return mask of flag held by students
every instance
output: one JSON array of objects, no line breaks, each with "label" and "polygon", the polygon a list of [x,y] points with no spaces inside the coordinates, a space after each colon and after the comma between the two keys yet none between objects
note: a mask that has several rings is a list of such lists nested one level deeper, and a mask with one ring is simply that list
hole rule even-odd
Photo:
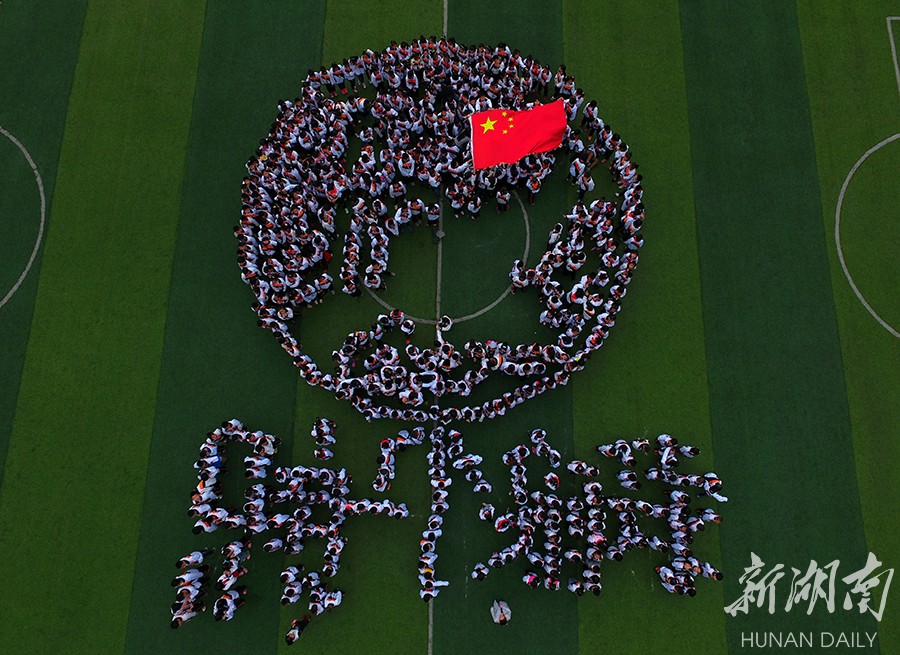
[{"label": "flag held by students", "polygon": [[513,163],[529,154],[539,153],[555,149],[561,144],[567,122],[564,101],[560,99],[552,103],[538,106],[530,110],[520,111],[501,109],[495,109],[470,115],[471,139],[471,146],[474,168],[481,169],[504,163]]}]

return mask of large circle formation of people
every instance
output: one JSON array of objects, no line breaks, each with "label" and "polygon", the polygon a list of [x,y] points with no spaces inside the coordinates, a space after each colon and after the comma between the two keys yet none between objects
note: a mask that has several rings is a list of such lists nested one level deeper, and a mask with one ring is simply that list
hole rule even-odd
[{"label": "large circle formation of people", "polygon": [[[563,66],[556,72],[506,45],[467,47],[445,38],[425,37],[352,58],[306,77],[298,99],[280,102],[277,120],[249,163],[242,187],[242,217],[235,231],[239,243],[238,260],[244,281],[252,288],[260,326],[273,332],[306,381],[350,402],[369,421],[380,418],[420,422],[483,421],[500,415],[528,399],[564,384],[608,338],[638,261],[644,215],[641,178],[627,145],[599,116],[596,101],[587,102]],[[453,324],[448,316],[439,321],[433,346],[421,349],[410,341],[417,323],[398,309],[379,316],[369,329],[351,332],[333,355],[336,367],[327,373],[303,349],[297,333],[301,311],[339,290],[352,296],[385,288],[390,271],[390,240],[419,224],[438,225],[442,197],[457,215],[479,218],[483,205],[494,202],[501,213],[507,209],[513,193],[522,188],[533,204],[559,155],[567,157],[568,177],[578,189],[579,200],[550,231],[545,250],[533,268],[517,259],[509,275],[513,292],[531,290],[537,293],[539,321],[557,332],[556,343],[515,345],[493,340],[469,341],[459,348],[445,336]],[[475,171],[470,152],[470,115],[491,108],[526,110],[555,97],[564,100],[568,121],[561,148],[505,164]],[[495,372],[516,379],[515,388],[485,402],[451,407],[441,396],[467,397]],[[608,170],[617,190],[613,199],[584,197],[595,189],[594,170]],[[343,243],[339,280],[333,278],[328,269],[337,243]],[[398,328],[406,335],[406,345],[398,349],[384,337]],[[339,235],[337,225],[340,212],[349,213],[349,228]],[[352,135],[362,144],[358,156],[350,153]],[[434,202],[415,196],[424,191],[434,194]]]}]

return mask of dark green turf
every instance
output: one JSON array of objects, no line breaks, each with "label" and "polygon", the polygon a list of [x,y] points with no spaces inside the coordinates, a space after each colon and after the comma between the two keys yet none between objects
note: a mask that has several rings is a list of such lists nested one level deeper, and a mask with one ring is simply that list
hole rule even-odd
[{"label": "dark green turf", "polygon": [[[152,416],[158,375],[182,167],[202,19],[202,6],[168,7],[96,3],[87,11],[62,144],[59,176],[7,462],[0,512],[8,584],[16,589],[16,603],[7,605],[0,619],[0,629],[8,652],[119,652],[123,651]],[[53,555],[35,558],[42,551]]]},{"label": "dark green turf", "polygon": [[[175,573],[173,563],[179,556],[201,546],[236,538],[237,533],[217,534],[208,539],[190,534],[192,520],[186,517],[190,488],[196,484],[196,472],[191,465],[207,431],[233,415],[242,418],[250,430],[263,429],[285,439],[279,461],[290,464],[296,374],[271,334],[258,328],[252,309],[253,295],[241,280],[235,258],[236,242],[232,233],[240,212],[240,181],[246,173],[243,167],[272,123],[279,98],[293,98],[306,69],[319,63],[324,3],[297,5],[281,1],[248,13],[243,3],[214,3],[207,9],[183,184],[178,235],[144,507],[142,533],[128,628],[128,652],[198,652],[207,648],[248,653],[274,652],[282,632],[278,625],[282,556],[264,554],[257,538],[246,581],[249,591],[247,603],[229,624],[216,624],[208,612],[174,632],[168,628],[168,605],[175,599],[168,582]],[[265,32],[277,47],[280,66],[272,66],[271,54],[259,46],[259,35]],[[235,450],[231,476],[239,478],[243,451]],[[244,486],[239,479],[231,482],[234,494]]]},{"label": "dark green turf", "polygon": [[[567,458],[572,454],[572,387],[565,386],[512,409],[506,416],[483,423],[459,427],[466,439],[467,449],[485,456],[484,470],[495,489],[489,497],[473,494],[470,486],[460,475],[453,485],[452,506],[445,523],[446,543],[441,543],[439,564],[451,583],[434,602],[434,652],[438,654],[466,652],[521,653],[524,643],[531,652],[574,653],[577,649],[577,619],[574,596],[565,590],[555,593],[527,588],[520,580],[529,563],[517,560],[478,583],[468,578],[475,562],[485,562],[493,550],[501,548],[517,538],[512,531],[499,536],[476,516],[482,502],[491,501],[501,512],[510,507],[508,470],[498,461],[502,453],[517,444],[526,442],[533,427],[544,427],[552,444]],[[469,224],[456,225],[452,217],[446,218],[447,244],[445,248],[442,289],[444,307],[471,311],[497,298],[514,259],[521,257],[523,233],[516,201],[505,215],[497,215],[493,203],[485,202],[478,234],[497,235],[501,226],[504,243],[485,256],[472,247],[475,232]],[[496,4],[450,2],[448,35],[467,45],[507,43],[510,47],[535,56],[555,70],[563,58],[561,2],[526,2]],[[508,297],[494,310],[474,320],[455,326],[450,335],[459,343],[471,338],[507,339],[512,343],[548,339],[537,321],[541,306],[532,292]],[[547,231],[571,204],[570,190],[564,179],[565,157],[556,163],[557,173],[546,181],[534,207],[526,205],[532,227],[531,264],[545,247]],[[513,621],[503,629],[491,622],[489,611],[494,598],[505,598],[513,611]],[[546,471],[531,461],[533,488]],[[500,381],[490,380],[491,388],[499,388]]]},{"label": "dark green turf", "polygon": [[[349,541],[333,584],[347,593],[340,609],[314,622],[304,633],[301,647],[353,654],[363,647],[367,652],[421,653],[427,650],[427,609],[419,598],[416,571],[419,541],[429,503],[424,446],[410,450],[398,457],[397,476],[388,494],[379,494],[372,489],[379,440],[411,426],[384,420],[368,424],[348,403],[336,400],[333,395],[300,381],[297,388],[292,462],[310,464],[315,443],[309,433],[314,419],[322,415],[333,419],[338,427],[332,468],[346,467],[354,476],[350,496],[406,502],[414,516],[402,521],[380,515],[349,519],[342,531]],[[326,6],[322,65],[361,53],[366,49],[381,50],[391,42],[441,32],[440,2],[418,0],[376,10],[367,2],[330,2]],[[387,280],[388,290],[378,294],[387,302],[416,316],[433,317],[435,300],[436,252],[429,228],[422,226],[391,240],[390,268],[397,276]],[[386,311],[365,293],[356,300],[339,291],[320,305],[303,313],[300,331],[305,350],[326,370],[331,370],[330,354],[351,330],[368,329],[379,313]],[[321,548],[311,548],[299,559],[309,568],[320,568]],[[300,603],[282,610],[283,627],[306,611]],[[429,328],[422,326],[414,340],[424,346],[429,343]],[[387,338],[398,347],[404,342],[395,334]],[[282,643],[280,653],[295,651]]]},{"label": "dark green turf", "polygon": [[[895,4],[886,2],[842,6],[801,1],[798,11],[823,207],[823,215],[840,336],[867,547],[889,566],[896,567],[900,533],[900,510],[884,499],[894,497],[900,482],[900,469],[894,464],[900,456],[900,442],[895,437],[900,418],[900,342],[873,320],[852,292],[840,268],[833,240],[834,213],[838,192],[852,166],[865,151],[897,131],[896,112],[900,102],[884,16],[897,14]],[[896,163],[898,146],[896,142],[877,152],[859,169],[848,188],[842,222],[842,241],[849,266],[868,299],[887,317],[895,316],[896,280],[892,263],[879,272],[878,265],[895,257],[889,245],[896,242]],[[882,653],[900,652],[900,623],[888,616],[877,627]],[[900,24],[894,22],[895,41],[899,41]],[[897,602],[893,593],[888,608]]]},{"label": "dark green turf", "polygon": [[[573,382],[577,453],[596,462],[595,446],[623,436],[652,438],[665,431],[702,449],[701,457],[683,464],[685,471],[701,473],[713,467],[700,289],[680,23],[677,7],[658,4],[654,6],[579,1],[565,3],[566,63],[589,97],[598,99],[601,116],[628,142],[645,178],[646,228],[640,263],[611,336],[586,371]],[[722,585],[699,579],[696,598],[675,597],[663,591],[653,568],[665,558],[650,551],[630,554],[620,563],[608,563],[604,568],[605,593],[598,599],[585,597],[579,601],[580,653],[638,653],[680,651],[690,642],[699,653],[723,652],[725,644]],[[718,531],[712,528],[700,534],[694,545],[699,557],[722,567]],[[726,522],[741,520],[725,507]],[[635,617],[653,617],[636,629]],[[613,473],[618,467],[603,462],[600,468]],[[625,49],[614,35],[628,35]],[[658,487],[648,482],[647,492],[659,494]]]},{"label": "dark green turf", "polygon": [[414,0],[410,2],[386,3],[374,5],[366,0],[332,0],[327,3],[325,19],[325,38],[322,56],[322,64],[327,65],[361,53],[367,49],[378,52],[393,42],[409,41],[420,36],[440,35],[443,9],[441,0]]},{"label": "dark green turf", "polygon": [[[565,386],[513,408],[506,416],[481,423],[456,426],[464,435],[467,450],[484,456],[483,471],[495,489],[488,495],[476,495],[461,475],[454,476],[451,509],[446,516],[444,541],[440,543],[438,566],[451,583],[434,602],[434,653],[453,653],[480,649],[493,653],[519,652],[525,643],[537,652],[549,650],[562,653],[577,651],[577,629],[574,596],[565,590],[555,593],[527,588],[520,579],[530,565],[520,560],[493,572],[483,583],[469,579],[474,563],[486,562],[492,551],[506,546],[517,537],[513,531],[498,536],[489,525],[478,520],[477,514],[482,502],[491,502],[501,512],[511,508],[508,469],[500,463],[501,454],[519,443],[527,443],[531,430],[540,426],[548,432],[548,439],[567,459],[572,457],[572,386]],[[450,334],[457,344],[472,339],[502,339],[511,343],[550,342],[553,334],[539,325],[540,304],[532,292],[524,292],[506,298],[499,306],[477,318],[455,325]],[[450,299],[445,305],[472,303],[467,296],[491,301],[496,296],[497,276],[503,276],[522,253],[516,247],[496,271],[460,284],[452,262],[463,263],[466,251],[445,255],[443,280]],[[563,174],[558,173],[547,180],[535,205],[527,206],[533,230],[532,260],[545,248],[548,225],[559,220],[570,202]],[[492,624],[489,611],[493,599],[504,598],[513,610],[513,620],[505,629]],[[499,217],[491,206],[481,217],[482,229],[490,236],[501,221],[518,221],[516,208]],[[492,378],[483,384],[492,398],[511,387],[510,381]],[[544,464],[529,460],[531,488],[536,489],[541,476],[549,471]],[[466,230],[469,224],[456,225],[451,221],[447,226],[449,243],[459,242],[452,234],[454,229]],[[510,224],[511,240],[522,239],[519,226]],[[480,269],[499,265],[470,262],[466,265]]]},{"label": "dark green turf", "polygon": [[[449,207],[445,208],[442,269],[447,273],[441,279],[442,313],[456,318],[476,313],[492,303],[509,288],[509,272],[514,260],[523,258],[526,241],[526,231],[522,208],[514,199],[509,210],[499,216],[494,202],[485,202],[482,217],[476,221],[466,216],[456,219]],[[537,219],[534,226],[529,225],[534,243],[531,252],[542,252],[548,230]],[[530,213],[558,220],[554,213],[544,210],[542,201],[539,206],[530,208]]]},{"label": "dark green turf", "polygon": [[[73,2],[59,8],[40,3],[8,3],[0,20],[0,60],[7,65],[0,66],[0,89],[4,90],[0,103],[0,125],[22,142],[38,166],[45,189],[48,215],[55,183],[61,138],[85,8],[85,2]],[[21,152],[6,137],[0,137],[0,172],[4,190],[0,197],[0,237],[2,241],[3,265],[0,269],[0,298],[4,297],[19,277],[32,252],[40,221],[40,201],[35,177]],[[0,486],[5,472],[5,462],[40,271],[43,249],[41,249],[29,273],[16,293],[0,311],[0,329],[4,342],[0,353]],[[41,121],[34,121],[35,107],[40,107]]]},{"label": "dark green turf", "polygon": [[[865,548],[835,312],[821,219],[822,214],[796,14],[791,4],[769,2],[743,6],[684,2],[681,7],[692,150],[711,409],[717,470],[727,482],[728,508],[737,519],[721,527],[728,604],[742,592],[737,577],[754,551],[769,567],[779,563],[805,570],[813,558],[822,565],[839,558],[845,562],[844,576],[864,562]],[[759,609],[727,621],[729,650],[739,651],[742,631],[871,630],[875,623],[843,610],[831,616],[821,609],[811,616],[783,610],[789,578],[779,587],[779,608],[772,616]],[[747,29],[753,25],[766,25],[766,30]]]},{"label": "dark green turf", "polygon": [[25,268],[32,253],[32,248],[38,236],[40,221],[40,197],[35,176],[26,158],[14,142],[3,136],[0,142],[0,177],[5,189],[11,191],[3,195],[0,207],[0,232],[3,236],[3,240],[0,244],[0,255],[4,264],[0,274],[0,299],[4,298],[16,283]]},{"label": "dark green turf", "polygon": [[541,2],[536,0],[504,1],[487,4],[473,0],[450,0],[449,5],[448,35],[467,45],[482,43],[492,46],[504,41],[511,49],[519,49],[522,54],[531,55],[552,68],[554,73],[562,62],[562,16],[560,0]]}]

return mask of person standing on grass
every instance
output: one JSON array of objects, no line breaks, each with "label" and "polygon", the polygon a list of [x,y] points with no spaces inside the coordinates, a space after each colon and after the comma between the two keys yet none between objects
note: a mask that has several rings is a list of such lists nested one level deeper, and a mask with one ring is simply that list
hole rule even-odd
[{"label": "person standing on grass", "polygon": [[510,191],[503,185],[496,191],[497,213],[504,213],[509,208],[509,204],[511,197]]},{"label": "person standing on grass", "polygon": [[511,610],[508,604],[502,600],[495,600],[492,605],[491,610],[491,616],[494,622],[503,626],[507,625],[511,617]]}]

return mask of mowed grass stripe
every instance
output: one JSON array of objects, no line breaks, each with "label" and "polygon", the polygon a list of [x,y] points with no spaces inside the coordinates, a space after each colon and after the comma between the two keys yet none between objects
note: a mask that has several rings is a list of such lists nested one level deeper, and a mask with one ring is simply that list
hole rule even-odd
[{"label": "mowed grass stripe", "polygon": [[[509,469],[501,464],[502,454],[519,443],[529,443],[530,431],[539,427],[547,431],[549,442],[561,452],[565,462],[574,457],[572,414],[572,383],[518,405],[503,416],[480,423],[454,425],[464,436],[466,451],[483,455],[482,471],[494,488],[491,494],[474,494],[468,482],[457,472],[451,492],[451,509],[445,516],[444,535],[438,545],[438,571],[451,582],[434,602],[434,652],[439,655],[480,649],[489,653],[542,652],[576,653],[577,649],[577,617],[573,594],[529,589],[520,580],[530,565],[522,559],[492,573],[481,583],[470,578],[475,563],[486,562],[492,552],[510,544],[517,536],[513,530],[500,535],[477,517],[482,502],[491,502],[500,514],[511,508]],[[499,279],[497,262],[485,262],[473,257],[466,236],[481,232],[489,242],[501,231],[514,241],[523,238],[517,202],[504,216],[496,215],[493,203],[486,203],[475,229],[468,218],[446,222],[443,278],[448,307],[472,304],[481,297],[486,305],[496,297]],[[552,331],[539,325],[540,303],[532,291],[512,295],[480,317],[455,325],[450,333],[454,343],[463,344],[470,340],[500,339],[512,344],[553,341]],[[546,246],[547,229],[561,218],[572,202],[563,172],[566,162],[562,157],[554,174],[546,179],[535,205],[527,207],[532,230],[532,265]],[[447,403],[472,403],[477,393],[478,402],[514,388],[513,382],[495,374],[471,398],[448,398]],[[509,602],[514,619],[504,629],[492,623],[489,610],[496,597]],[[534,457],[527,461],[530,489],[541,488],[540,478],[550,471],[545,461]],[[504,269],[508,271],[521,252],[506,253]],[[486,272],[480,277],[458,272],[462,266]],[[498,37],[485,36],[483,41],[494,43]]]},{"label": "mowed grass stripe", "polygon": [[[51,7],[44,3],[24,3],[8,4],[0,21],[0,61],[16,63],[0,67],[0,87],[5,91],[0,106],[0,125],[22,142],[38,166],[45,189],[48,213],[53,194],[65,116],[85,10],[85,2],[71,2],[62,7]],[[0,273],[0,298],[6,295],[18,278],[31,255],[40,224],[40,198],[34,175],[20,150],[5,137],[0,137],[0,173],[4,180],[4,189],[0,197],[0,228],[3,234],[3,269]],[[29,273],[18,290],[0,310],[0,332],[5,340],[0,352],[0,460],[0,487],[5,473],[5,461],[25,355],[43,252],[41,248]],[[41,121],[34,121],[36,107],[40,108]]]},{"label": "mowed grass stripe", "polygon": [[[387,494],[376,493],[371,487],[380,440],[412,426],[382,419],[369,425],[349,404],[300,380],[297,387],[292,463],[313,465],[315,444],[309,432],[316,417],[326,416],[337,423],[335,458],[327,464],[334,469],[345,467],[353,476],[350,496],[356,498],[390,499],[406,503],[415,516],[401,521],[383,516],[351,517],[341,529],[349,542],[341,557],[341,567],[331,585],[346,592],[341,608],[316,620],[304,633],[300,647],[348,653],[361,649],[374,653],[424,653],[427,649],[427,609],[418,597],[417,571],[418,543],[430,500],[424,446],[410,450],[398,457],[396,480]],[[434,0],[420,0],[376,8],[366,1],[328,1],[321,61],[323,66],[360,54],[368,48],[378,52],[393,42],[409,41],[423,34],[441,33],[441,3]],[[430,317],[434,305],[436,250],[427,227],[422,227],[392,240],[390,265],[397,277],[387,279],[389,289],[380,295],[391,304],[417,315]],[[304,349],[326,370],[332,369],[331,353],[351,330],[367,329],[383,310],[365,293],[355,300],[338,290],[320,306],[304,311],[299,328]],[[324,544],[310,543],[304,553],[290,562],[300,561],[310,570],[321,569]],[[291,620],[308,612],[302,601],[281,611],[281,629],[286,630]],[[339,237],[333,244],[337,253],[330,272],[336,279],[342,241]],[[341,215],[338,226],[345,230],[350,218]],[[279,653],[294,652],[282,640]],[[428,343],[427,335],[416,335],[417,342]],[[395,334],[389,338],[394,345],[403,346]]]},{"label": "mowed grass stripe", "polygon": [[[600,459],[593,447],[623,436],[654,438],[665,431],[702,449],[699,458],[681,461],[683,470],[699,474],[714,468],[704,344],[687,111],[680,23],[676,5],[628,6],[606,1],[599,6],[586,0],[569,0],[564,4],[566,64],[590,99],[597,99],[601,116],[629,145],[644,178],[647,224],[640,264],[610,338],[584,373],[573,382],[576,450],[582,458],[599,464],[606,473],[618,471],[616,464]],[[671,651],[673,643],[689,643],[696,652],[724,652],[725,640],[722,585],[701,578],[696,598],[675,597],[663,589],[654,570],[666,558],[648,550],[629,553],[621,563],[609,562],[604,566],[604,591],[600,598],[585,596],[578,603],[581,653],[642,653]],[[716,526],[698,534],[693,547],[699,559],[722,565]],[[646,483],[646,492],[627,492],[615,483],[609,492],[655,500],[660,492],[656,483]],[[660,617],[640,630],[623,629],[641,615]],[[627,35],[627,49],[614,39],[595,37],[600,33]],[[665,526],[650,523],[646,527],[663,536]],[[739,520],[725,506],[726,522]]]},{"label": "mowed grass stripe", "polygon": [[[900,102],[884,17],[896,13],[896,5],[888,1],[843,7],[800,1],[798,13],[821,192],[824,225],[843,360],[859,489],[867,546],[887,567],[895,567],[900,510],[883,500],[895,496],[900,483],[900,472],[894,463],[900,458],[900,442],[894,437],[900,422],[900,342],[877,324],[855,297],[840,267],[833,239],[834,213],[839,190],[852,166],[866,150],[897,130],[896,110]],[[896,210],[896,165],[884,167],[882,159],[895,162],[900,146],[896,141],[873,155],[858,171],[847,191],[842,222],[842,240],[851,270],[861,287],[883,298],[897,278],[882,266],[890,260],[889,244],[897,235]],[[900,622],[885,618],[877,627],[882,652],[889,653],[900,651]],[[877,303],[876,310],[896,311],[896,305]],[[894,22],[894,33],[900,49],[900,23]],[[862,559],[846,563],[854,569],[862,565]]]},{"label": "mowed grass stripe", "polygon": [[[231,416],[241,417],[249,429],[270,431],[286,440],[277,461],[289,464],[296,372],[270,333],[257,328],[251,290],[240,280],[233,229],[240,216],[240,187],[247,162],[275,119],[279,99],[293,98],[305,71],[320,59],[324,2],[306,3],[275,2],[249,10],[242,2],[209,4],[204,28],[186,162],[160,378],[148,472],[140,546],[129,620],[128,653],[198,652],[210,649],[235,653],[274,653],[282,633],[278,625],[282,556],[264,553],[265,534],[256,538],[244,583],[248,586],[247,603],[230,623],[214,623],[210,610],[173,632],[168,626],[174,594],[168,582],[176,573],[173,563],[182,555],[205,546],[218,547],[241,536],[239,532],[222,530],[208,537],[191,534],[192,519],[186,516],[191,488],[196,485],[196,471],[191,467],[206,433]],[[230,471],[225,480],[225,505],[240,505],[245,487],[242,459],[250,449],[229,449]],[[259,34],[276,44],[279,65],[273,66],[274,51],[260,47]],[[211,607],[218,594],[213,590],[206,602]]]},{"label": "mowed grass stripe", "polygon": [[467,45],[477,45],[481,43],[492,47],[503,41],[512,49],[519,49],[523,55],[531,55],[556,71],[556,67],[563,63],[561,1],[540,2],[534,0],[512,3],[485,4],[474,0],[450,0],[448,15],[448,35]]},{"label": "mowed grass stripe", "polygon": [[368,49],[378,52],[394,42],[410,41],[420,36],[440,36],[442,25],[442,0],[416,0],[400,3],[388,3],[377,7],[365,0],[328,0],[325,22],[325,36],[322,55],[322,64],[326,66],[360,54]]},{"label": "mowed grass stripe", "polygon": [[[2,490],[0,516],[4,528],[0,543],[9,569],[7,581],[16,591],[16,602],[8,604],[0,619],[0,633],[9,652],[122,652],[124,642],[152,417],[156,393],[183,161],[203,13],[202,5],[167,6],[96,3],[88,7],[61,149],[60,171]],[[44,549],[48,557],[34,557]]]},{"label": "mowed grass stripe", "polygon": [[[32,255],[34,245],[39,233],[41,204],[39,191],[35,176],[26,157],[15,142],[0,132],[0,178],[4,183],[4,193],[0,198],[0,232],[5,236],[0,246],[0,256],[4,264],[0,272],[0,301],[4,300],[18,282]],[[59,120],[59,128],[61,128],[64,117],[60,111]],[[74,47],[72,57],[74,62]]]},{"label": "mowed grass stripe", "polygon": [[[862,563],[865,550],[840,349],[821,218],[822,214],[796,14],[793,5],[771,2],[743,6],[683,2],[681,8],[699,246],[711,411],[717,470],[725,479],[731,517],[721,528],[727,603],[738,598],[742,590],[738,577],[754,552],[770,567],[779,564],[804,570],[812,559],[823,565],[835,559]],[[773,615],[757,610],[727,621],[729,651],[739,651],[742,631],[871,630],[875,623],[848,612],[829,614],[821,608],[811,616],[784,612],[788,583],[778,587],[779,606]]]},{"label": "mowed grass stripe", "polygon": [[[517,406],[504,416],[483,423],[456,425],[465,437],[466,451],[483,455],[482,469],[494,488],[492,494],[476,495],[461,475],[455,475],[437,565],[451,583],[434,602],[434,651],[437,655],[465,652],[512,653],[533,652],[576,653],[579,646],[575,597],[567,591],[532,590],[520,581],[529,564],[522,559],[492,573],[481,583],[469,578],[476,562],[486,562],[492,551],[501,549],[517,538],[514,530],[498,536],[490,525],[479,520],[477,514],[482,502],[490,502],[502,513],[511,507],[509,470],[500,463],[501,454],[518,443],[527,443],[531,430],[540,426],[548,432],[548,440],[568,459],[573,456],[572,417],[572,385],[567,385]],[[493,200],[486,199],[478,225],[472,226],[469,218],[461,218],[461,226],[445,214],[445,242],[442,292],[446,297],[446,308],[477,308],[494,300],[515,258],[521,257],[523,230],[518,202],[504,215],[497,215]],[[502,6],[466,1],[449,3],[448,35],[463,44],[495,46],[503,42],[525,54],[531,54],[554,70],[563,62],[561,1],[543,2],[531,1]],[[454,327],[450,334],[457,345],[472,339],[498,339],[516,343],[551,340],[537,321],[541,308],[533,292],[510,296],[489,313]],[[532,227],[531,265],[546,246],[548,228],[560,219],[573,200],[570,187],[564,180],[567,158],[560,156],[554,174],[546,180],[534,206],[526,205]],[[496,597],[509,602],[514,618],[504,629],[492,623],[489,608]],[[475,243],[495,241],[498,231],[516,246],[490,255],[477,252]],[[529,459],[530,488],[536,489],[548,469],[543,461]],[[493,378],[484,385],[501,391],[501,382]],[[459,270],[464,268],[483,273],[480,277]],[[506,262],[482,261],[495,256]]]}]

